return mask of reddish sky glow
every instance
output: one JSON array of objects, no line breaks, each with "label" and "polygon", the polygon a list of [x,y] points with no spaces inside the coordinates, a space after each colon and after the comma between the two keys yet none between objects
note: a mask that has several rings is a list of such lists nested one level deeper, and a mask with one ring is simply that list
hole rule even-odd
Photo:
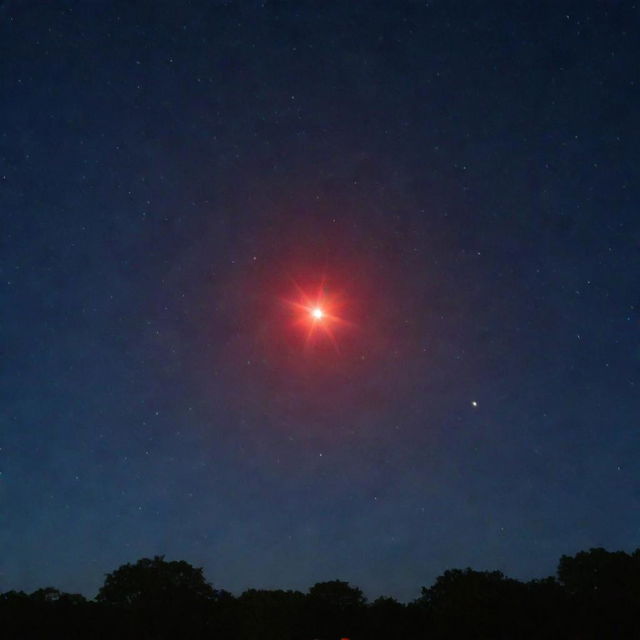
[{"label": "reddish sky glow", "polygon": [[326,285],[326,278],[322,278],[319,288],[315,293],[310,293],[302,289],[299,285],[295,284],[297,298],[285,301],[294,312],[294,325],[302,329],[304,334],[304,343],[305,349],[310,348],[320,340],[328,340],[333,346],[336,353],[340,353],[339,345],[336,336],[337,326],[350,324],[342,316],[340,312],[342,305],[339,297],[330,293]]}]

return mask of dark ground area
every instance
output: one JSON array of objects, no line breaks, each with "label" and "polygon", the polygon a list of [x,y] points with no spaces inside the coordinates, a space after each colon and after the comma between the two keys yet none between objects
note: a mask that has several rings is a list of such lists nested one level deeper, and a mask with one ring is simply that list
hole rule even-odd
[{"label": "dark ground area", "polygon": [[490,640],[559,638],[568,639],[637,638],[640,627],[637,613],[640,608],[640,548],[632,554],[595,549],[560,558],[556,576],[524,583],[507,577],[498,571],[448,570],[408,605],[384,596],[368,603],[360,589],[340,580],[317,583],[306,592],[250,589],[236,597],[226,591],[212,588],[200,570],[183,561],[167,561],[160,556],[124,565],[108,575],[95,600],[88,601],[82,595],[63,593],[53,588],[40,589],[31,594],[13,591],[0,595],[0,625],[6,638],[134,638],[147,639],[191,638],[237,640],[335,640],[347,638],[352,640],[477,638]]}]

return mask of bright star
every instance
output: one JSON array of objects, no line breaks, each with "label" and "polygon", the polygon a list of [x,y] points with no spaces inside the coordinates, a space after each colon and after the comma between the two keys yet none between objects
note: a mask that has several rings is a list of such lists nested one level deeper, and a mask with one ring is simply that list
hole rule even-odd
[{"label": "bright star", "polygon": [[323,336],[331,342],[336,352],[340,352],[336,338],[335,332],[337,328],[351,325],[341,317],[340,311],[344,304],[340,295],[330,294],[323,277],[315,292],[310,292],[309,289],[304,290],[294,282],[297,293],[297,299],[289,299],[284,301],[295,312],[294,324],[300,325],[305,335],[305,347],[311,345]]}]

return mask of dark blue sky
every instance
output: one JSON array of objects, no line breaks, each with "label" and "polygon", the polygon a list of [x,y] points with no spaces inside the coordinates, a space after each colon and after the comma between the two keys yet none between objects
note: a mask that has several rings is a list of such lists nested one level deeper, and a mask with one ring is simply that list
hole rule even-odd
[{"label": "dark blue sky", "polygon": [[[156,553],[202,566],[213,585],[237,592],[249,587],[306,588],[318,581],[341,577],[373,596],[388,594],[409,601],[447,568],[499,569],[520,579],[552,575],[560,555],[595,546],[632,550],[640,541],[640,181],[639,9],[631,2],[434,2],[5,2],[0,5],[0,176],[2,335],[0,454],[0,591],[53,586],[94,596],[107,570]],[[321,332],[306,347],[286,301],[316,290],[324,278],[327,298],[341,303],[335,348]]]}]

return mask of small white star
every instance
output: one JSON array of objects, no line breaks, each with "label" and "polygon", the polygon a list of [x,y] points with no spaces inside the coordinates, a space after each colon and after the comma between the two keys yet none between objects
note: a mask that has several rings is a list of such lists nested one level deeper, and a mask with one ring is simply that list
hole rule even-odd
[{"label": "small white star", "polygon": [[474,408],[478,407],[478,402],[474,400],[474,401],[471,402],[471,403]]}]

